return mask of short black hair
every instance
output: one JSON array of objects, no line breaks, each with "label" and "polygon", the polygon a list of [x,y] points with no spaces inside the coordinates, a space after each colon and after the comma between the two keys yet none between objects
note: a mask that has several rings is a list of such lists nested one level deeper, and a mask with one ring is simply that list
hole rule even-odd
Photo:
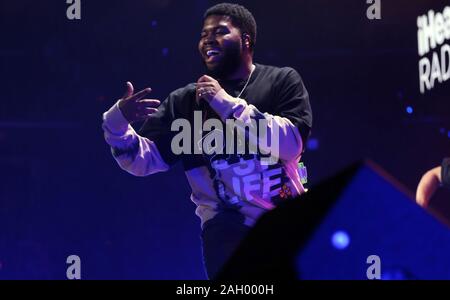
[{"label": "short black hair", "polygon": [[253,50],[256,43],[256,39],[257,29],[256,22],[252,14],[248,9],[243,6],[238,4],[226,3],[220,3],[208,9],[204,14],[203,20],[212,15],[222,15],[229,16],[234,26],[238,27],[242,34],[247,33],[250,37],[250,49]]}]

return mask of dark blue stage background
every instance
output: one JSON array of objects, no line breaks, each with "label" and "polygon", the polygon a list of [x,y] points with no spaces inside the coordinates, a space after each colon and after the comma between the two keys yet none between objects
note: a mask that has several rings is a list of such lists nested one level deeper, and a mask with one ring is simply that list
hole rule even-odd
[{"label": "dark blue stage background", "polygon": [[[66,16],[67,1],[1,1],[0,6],[0,175],[0,279],[66,279],[67,256],[74,254],[82,259],[82,279],[205,279],[201,263],[200,222],[189,199],[190,189],[180,165],[168,172],[142,178],[134,177],[119,168],[103,138],[101,115],[125,92],[125,81],[132,81],[137,90],[149,86],[153,88],[152,96],[163,100],[169,92],[199,78],[204,70],[197,49],[204,10],[220,1],[194,0],[141,0],[125,1],[111,0],[81,1],[81,20],[68,20]],[[310,187],[358,159],[371,158],[413,193],[423,172],[439,164],[442,158],[450,155],[450,81],[436,84],[435,88],[421,96],[419,88],[416,18],[431,9],[442,11],[448,1],[381,1],[381,20],[368,20],[366,0],[349,0],[259,1],[236,1],[252,10],[259,26],[255,56],[256,63],[295,67],[299,71],[309,92],[314,115],[313,132],[303,159],[308,168]],[[442,215],[449,216],[448,191],[440,191],[432,207]]]}]

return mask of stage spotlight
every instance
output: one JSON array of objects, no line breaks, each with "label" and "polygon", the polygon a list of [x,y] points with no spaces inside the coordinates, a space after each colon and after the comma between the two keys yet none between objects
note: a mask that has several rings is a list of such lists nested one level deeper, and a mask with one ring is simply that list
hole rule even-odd
[{"label": "stage spotlight", "polygon": [[413,108],[411,106],[407,106],[406,111],[408,114],[412,114],[413,112]]},{"label": "stage spotlight", "polygon": [[350,238],[347,232],[343,231],[336,231],[332,236],[332,245],[337,249],[342,250],[346,248],[347,248],[350,243]]}]

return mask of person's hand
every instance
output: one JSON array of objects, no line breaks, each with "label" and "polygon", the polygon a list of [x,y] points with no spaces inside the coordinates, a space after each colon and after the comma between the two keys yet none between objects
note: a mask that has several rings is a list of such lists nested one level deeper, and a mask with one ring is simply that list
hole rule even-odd
[{"label": "person's hand", "polygon": [[133,86],[131,82],[127,82],[127,89],[122,99],[119,100],[118,104],[119,108],[124,116],[130,124],[135,122],[144,120],[154,113],[158,111],[156,107],[160,106],[160,101],[156,99],[143,99],[147,94],[151,92],[151,88],[146,88],[135,94]]},{"label": "person's hand", "polygon": [[424,207],[428,206],[431,198],[440,185],[442,181],[441,176],[441,167],[435,167],[424,174],[421,179],[418,185],[416,195],[416,202],[420,205]]},{"label": "person's hand", "polygon": [[213,98],[217,96],[220,90],[222,95],[224,91],[221,91],[223,89],[218,82],[218,81],[211,77],[207,75],[204,75],[198,79],[196,86],[196,95],[197,101],[202,98],[206,100],[209,103]]}]

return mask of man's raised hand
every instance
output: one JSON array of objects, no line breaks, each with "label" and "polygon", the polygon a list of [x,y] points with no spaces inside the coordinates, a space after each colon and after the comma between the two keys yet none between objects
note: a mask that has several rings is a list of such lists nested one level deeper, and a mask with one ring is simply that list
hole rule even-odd
[{"label": "man's raised hand", "polygon": [[119,100],[118,104],[119,108],[124,116],[130,124],[136,122],[144,120],[148,118],[152,114],[158,111],[156,107],[160,106],[160,101],[156,99],[142,99],[151,92],[151,88],[146,88],[140,91],[133,95],[134,90],[133,86],[131,82],[126,82],[127,89],[122,99]]}]

